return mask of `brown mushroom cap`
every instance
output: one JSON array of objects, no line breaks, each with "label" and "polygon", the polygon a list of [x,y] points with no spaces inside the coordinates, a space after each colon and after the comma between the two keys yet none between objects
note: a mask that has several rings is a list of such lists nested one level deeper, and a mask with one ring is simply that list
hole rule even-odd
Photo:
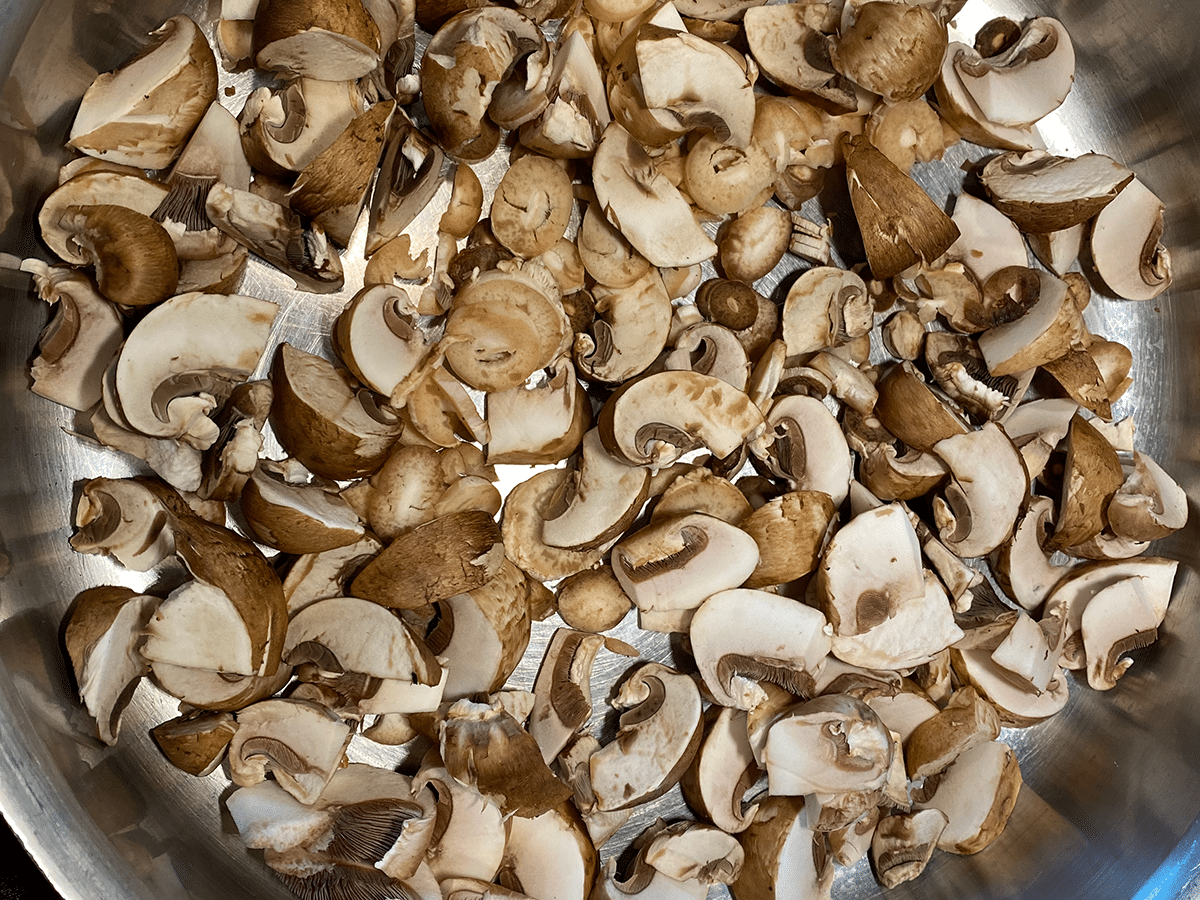
[{"label": "brown mushroom cap", "polygon": [[914,100],[928,91],[938,76],[947,44],[946,27],[924,6],[877,2],[868,2],[857,6],[853,22],[843,30],[831,49],[831,60],[838,71],[863,87],[892,101]]}]

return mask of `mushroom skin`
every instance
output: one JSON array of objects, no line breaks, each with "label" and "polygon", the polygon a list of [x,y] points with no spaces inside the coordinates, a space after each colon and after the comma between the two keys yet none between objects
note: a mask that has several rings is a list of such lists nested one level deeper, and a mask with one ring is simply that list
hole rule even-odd
[{"label": "mushroom skin", "polygon": [[926,8],[919,5],[868,2],[856,5],[853,21],[843,29],[831,48],[830,57],[835,68],[856,83],[890,101],[912,101],[925,94],[937,79],[947,44],[946,27]]},{"label": "mushroom skin", "polygon": [[154,219],[117,204],[67,208],[60,222],[72,241],[94,262],[97,287],[106,298],[121,306],[146,307],[160,303],[175,294],[179,277],[179,263],[174,243],[165,228]]}]

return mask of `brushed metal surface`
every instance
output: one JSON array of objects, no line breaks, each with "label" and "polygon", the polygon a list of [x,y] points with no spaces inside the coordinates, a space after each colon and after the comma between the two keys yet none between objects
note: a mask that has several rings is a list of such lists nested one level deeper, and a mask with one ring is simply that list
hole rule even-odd
[{"label": "brushed metal surface", "polygon": [[[60,617],[78,590],[106,582],[142,589],[181,577],[170,568],[141,576],[68,549],[70,511],[81,479],[138,471],[134,464],[72,437],[72,414],[28,392],[27,365],[48,311],[30,290],[28,276],[0,267],[0,299],[7,313],[0,343],[0,755],[0,808],[65,898],[240,900],[291,897],[242,845],[220,803],[229,786],[220,772],[202,780],[184,777],[161,758],[146,732],[175,711],[174,702],[146,684],[139,688],[116,748],[103,748],[75,697],[60,641]],[[1156,549],[1184,562],[1159,642],[1144,652],[1114,692],[1099,695],[1076,681],[1068,710],[1046,724],[1005,735],[1019,752],[1025,784],[1011,824],[997,845],[972,858],[939,854],[924,877],[887,893],[894,898],[1200,898],[1200,709],[1193,696],[1200,679],[1197,536],[1200,520]],[[1136,385],[1118,406],[1118,416],[1134,415],[1140,445],[1172,472],[1192,497],[1200,496],[1200,379],[1195,339],[1200,333],[1200,200],[1200,87],[1193,34],[1200,3],[1184,0],[1147,5],[1136,0],[1046,0],[1036,3],[972,0],[958,21],[967,34],[994,15],[1052,14],[1065,21],[1077,47],[1077,88],[1041,129],[1050,149],[1071,153],[1099,150],[1126,162],[1168,203],[1166,241],[1173,255],[1176,285],[1159,300],[1137,304],[1097,298],[1086,313],[1091,327],[1133,348]],[[144,34],[176,10],[207,20],[217,4],[51,0],[38,4],[0,0],[0,250],[15,257],[46,256],[32,228],[36,211],[66,154],[61,147],[79,97],[96,74],[123,62],[144,43]],[[286,277],[256,264],[240,290],[282,303],[274,338],[328,354],[328,325],[354,290],[323,297],[291,294]],[[958,189],[961,163],[982,153],[956,147],[942,164],[920,167],[920,178],[939,201]],[[882,895],[865,862],[838,877],[835,897],[862,898]],[[619,633],[638,642],[645,656],[669,662],[678,647],[661,635],[643,641],[628,622]],[[674,793],[622,830],[618,845],[658,815],[670,818],[683,807]],[[597,663],[600,700],[629,663],[604,653]],[[355,759],[396,765],[402,758],[361,741],[351,748]],[[235,111],[255,80],[226,76],[227,104]],[[346,253],[347,285],[361,275],[361,244]],[[538,662],[532,654],[513,677],[514,685],[530,685]],[[419,242],[433,238],[432,211],[413,227]],[[498,157],[483,168],[486,183],[493,186],[503,163]],[[532,648],[540,650],[555,622],[539,625]],[[596,724],[613,727],[600,701]]]}]

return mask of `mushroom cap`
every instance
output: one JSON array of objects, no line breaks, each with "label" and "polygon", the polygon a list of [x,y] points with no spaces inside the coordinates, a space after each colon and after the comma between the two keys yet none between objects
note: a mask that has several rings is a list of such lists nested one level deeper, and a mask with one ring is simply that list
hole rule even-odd
[{"label": "mushroom cap", "polygon": [[831,60],[838,71],[856,83],[890,101],[913,101],[925,94],[937,79],[947,44],[946,28],[929,9],[919,5],[894,4],[876,1],[855,5],[853,22],[843,29],[831,48]]}]

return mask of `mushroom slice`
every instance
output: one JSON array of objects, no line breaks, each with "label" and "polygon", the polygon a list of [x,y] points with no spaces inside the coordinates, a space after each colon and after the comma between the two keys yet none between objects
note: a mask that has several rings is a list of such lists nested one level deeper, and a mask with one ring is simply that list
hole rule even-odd
[{"label": "mushroom slice", "polygon": [[206,211],[211,221],[220,229],[291,277],[298,289],[315,293],[329,293],[342,290],[344,278],[340,257],[330,245],[322,228],[310,223],[306,224],[296,212],[277,202],[218,182],[208,191]]},{"label": "mushroom slice", "polygon": [[731,886],[732,895],[738,900],[754,900],[773,895],[781,900],[828,900],[834,878],[834,868],[830,863],[825,836],[811,828],[808,811],[802,797],[765,797],[753,824],[739,836],[746,856],[741,878]]},{"label": "mushroom slice", "polygon": [[978,336],[979,348],[993,376],[1008,375],[1028,370],[1056,359],[1071,349],[1083,344],[1085,328],[1079,309],[1072,300],[1066,283],[1047,272],[1037,271],[1038,289],[1037,298],[1021,318],[988,328]]},{"label": "mushroom slice", "polygon": [[737,834],[749,827],[758,810],[758,804],[746,805],[746,795],[762,773],[755,760],[746,732],[747,712],[727,707],[711,706],[705,715],[705,737],[693,761],[681,780],[681,788],[689,807],[728,833]]},{"label": "mushroom slice", "polygon": [[[378,175],[372,190],[365,254],[369,257],[406,230],[419,213],[427,206],[443,183],[444,153],[434,140],[419,129],[402,109],[395,108],[390,119]],[[455,169],[455,183],[466,182],[470,176],[459,177]],[[446,230],[445,225],[439,225],[439,230]]]},{"label": "mushroom slice", "polygon": [[609,548],[603,544],[589,550],[575,550],[549,547],[542,539],[543,524],[555,501],[568,474],[565,469],[549,469],[537,473],[514,487],[505,499],[501,520],[501,524],[505,553],[514,563],[538,581],[553,581],[591,568],[599,563]]},{"label": "mushroom slice", "polygon": [[532,611],[529,596],[531,582],[512,562],[504,560],[495,576],[480,587],[450,597],[438,603],[436,615],[425,640],[444,662],[449,674],[444,690],[447,699],[453,700],[494,691],[504,684],[519,662],[529,642]]},{"label": "mushroom slice", "polygon": [[678,822],[660,829],[653,826],[637,840],[644,843],[639,852],[639,859],[660,873],[677,882],[696,882],[705,888],[719,884],[731,884],[737,880],[744,864],[744,852],[737,839],[714,826],[696,822]]},{"label": "mushroom slice", "polygon": [[549,765],[570,741],[572,737],[587,721],[592,711],[591,672],[595,657],[605,642],[601,636],[567,629],[558,629],[550,639],[534,687],[535,700],[528,727],[529,732],[541,749],[543,758]]},{"label": "mushroom slice", "polygon": [[1024,687],[1005,669],[994,660],[990,649],[965,649],[951,648],[951,660],[954,674],[962,684],[971,686],[994,707],[1002,726],[1019,728],[1028,727],[1049,718],[1065,708],[1068,697],[1068,679],[1062,670],[1055,673],[1046,690],[1039,692],[1030,686]]},{"label": "mushroom slice", "polygon": [[[719,705],[746,710],[752,709],[765,699],[759,682],[767,682],[779,685],[798,697],[806,698],[814,695],[816,681],[830,648],[830,637],[826,630],[827,620],[819,611],[794,600],[763,591],[748,589],[730,589],[711,595],[695,612],[689,630],[692,652],[705,686]],[[769,630],[763,627],[764,622],[771,622]]]},{"label": "mushroom slice", "polygon": [[72,548],[82,553],[111,555],[124,566],[134,571],[148,571],[175,552],[175,540],[168,513],[156,496],[140,482],[128,479],[96,478],[83,484],[75,516],[76,533],[70,540]]},{"label": "mushroom slice", "polygon": [[257,65],[261,68],[330,81],[351,81],[368,74],[378,66],[381,48],[379,28],[359,0],[338,0],[329,4],[318,0],[259,0],[254,19],[252,50]]},{"label": "mushroom slice", "polygon": [[875,828],[871,841],[871,852],[877,877],[885,888],[892,888],[919,877],[928,863],[948,822],[947,816],[938,809],[927,809],[908,814],[893,814],[880,819]]},{"label": "mushroom slice", "polygon": [[579,447],[592,421],[591,405],[584,388],[576,376],[576,368],[568,356],[562,356],[521,385],[506,390],[489,393],[486,398],[486,416],[489,438],[485,448],[488,462],[498,464],[535,464],[556,463],[567,458]]},{"label": "mushroom slice", "polygon": [[308,218],[339,246],[347,246],[365,202],[382,153],[388,122],[395,108],[394,100],[375,104],[352,121],[333,143],[310,161],[300,173],[287,195],[290,208]]},{"label": "mushroom slice", "polygon": [[1019,450],[1031,480],[1041,477],[1054,450],[1067,435],[1073,419],[1080,406],[1070,399],[1050,398],[1027,401],[1018,405],[1004,423],[1005,429]]},{"label": "mushroom slice", "polygon": [[863,702],[844,694],[826,694],[791,707],[772,724],[767,734],[763,763],[768,775],[769,793],[774,796],[796,796],[815,793],[839,793],[849,791],[871,791],[884,785],[892,762],[893,746],[890,736],[875,712]]},{"label": "mushroom slice", "polygon": [[807,5],[770,4],[755,6],[746,10],[743,19],[748,47],[753,58],[766,77],[789,93],[808,99],[823,108],[829,108],[837,112],[847,112],[855,107],[853,84],[835,68],[831,58],[833,41],[812,18],[816,7]]},{"label": "mushroom slice", "polygon": [[768,198],[777,174],[771,160],[761,146],[753,142],[743,149],[721,140],[713,134],[709,133],[701,136],[689,149],[684,164],[684,181],[682,185],[691,201],[702,210],[714,216],[740,214],[756,208]]},{"label": "mushroom slice", "polygon": [[1131,170],[1100,154],[1091,153],[1073,158],[1055,156],[1039,149],[1022,153],[1010,152],[992,158],[983,168],[980,178],[997,209],[1008,217],[1023,231],[1033,233],[1055,232],[1081,224],[1099,213],[1135,176]]},{"label": "mushroom slice", "polygon": [[435,754],[428,754],[412,781],[413,792],[428,788],[436,798],[436,823],[426,859],[433,874],[441,882],[451,879],[481,879],[488,882],[496,876],[504,857],[506,836],[503,817],[498,806],[480,793],[451,777]]},{"label": "mushroom slice", "polygon": [[235,383],[246,379],[258,364],[279,308],[273,302],[242,296],[228,296],[192,293],[178,296],[156,307],[140,320],[124,343],[115,366],[115,385],[123,419],[135,430],[153,437],[178,438],[202,450],[211,445],[217,437],[217,427],[208,416],[228,395]]},{"label": "mushroom slice", "polygon": [[609,449],[632,464],[659,469],[669,465],[691,450],[706,446],[718,459],[729,456],[748,440],[753,441],[764,428],[762,413],[746,394],[713,376],[689,371],[665,371],[626,383],[605,403],[598,420],[601,436]]},{"label": "mushroom slice", "polygon": [[254,849],[266,849],[283,852],[321,838],[328,838],[334,812],[319,805],[310,805],[302,803],[275,781],[260,781],[254,784],[235,788],[225,800],[225,804],[246,847]]},{"label": "mushroom slice", "polygon": [[716,254],[716,245],[699,226],[682,194],[656,167],[642,146],[616,121],[605,129],[593,160],[593,177],[598,203],[609,221],[642,256],[654,265],[662,267],[687,267],[711,258]]},{"label": "mushroom slice", "polygon": [[946,28],[929,9],[918,5],[896,5],[879,2],[853,4],[853,20],[842,28],[838,38],[831,46],[831,60],[837,70],[857,84],[891,102],[916,100],[927,92],[937,78],[947,45]]},{"label": "mushroom slice", "polygon": [[1150,541],[1160,539],[1184,527],[1188,514],[1186,493],[1149,455],[1134,451],[1132,471],[1127,474],[1124,482],[1113,496],[1106,510],[1106,516],[1110,527],[1117,535],[1136,541]]},{"label": "mushroom slice", "polygon": [[486,157],[498,142],[500,119],[506,120],[503,127],[514,128],[539,114],[548,104],[547,87],[550,75],[549,44],[534,23],[514,9],[465,9],[440,26],[431,40],[420,67],[421,89],[435,137],[449,155],[474,161]]},{"label": "mushroom slice", "polygon": [[439,728],[440,753],[451,776],[496,802],[503,815],[531,819],[550,811],[571,796],[571,789],[556,778],[544,761],[538,745],[509,713],[491,706],[461,699],[449,709]]},{"label": "mushroom slice", "polygon": [[942,542],[959,556],[965,558],[982,557],[993,551],[1012,535],[1017,516],[1029,492],[1029,482],[1019,453],[1001,427],[988,421],[980,429],[939,441],[933,449],[951,471],[952,479],[941,495],[934,499],[934,514]]},{"label": "mushroom slice", "polygon": [[339,316],[334,327],[334,339],[340,356],[355,377],[380,395],[389,396],[398,384],[415,370],[428,353],[433,341],[418,322],[415,302],[403,288],[390,284],[367,286],[357,293]]},{"label": "mushroom slice", "polygon": [[569,322],[560,303],[548,296],[544,288],[525,273],[493,270],[480,275],[457,294],[445,325],[445,359],[448,366],[468,385],[482,391],[499,391],[520,386],[538,370],[550,365],[567,348],[571,333]]},{"label": "mushroom slice", "polygon": [[294,616],[297,612],[316,600],[344,596],[346,584],[359,567],[379,552],[383,547],[373,536],[366,535],[353,544],[320,553],[302,555],[295,560],[287,571],[283,584],[283,588],[290,616]]},{"label": "mushroom slice", "polygon": [[598,317],[591,325],[590,333],[577,333],[574,342],[574,354],[581,375],[588,380],[615,384],[622,383],[646,370],[657,359],[667,342],[671,329],[672,306],[660,273],[656,268],[649,268],[644,274],[619,287],[610,287],[599,283],[592,292]]},{"label": "mushroom slice", "polygon": [[97,287],[106,298],[121,306],[146,307],[160,303],[175,293],[178,285],[179,265],[174,242],[164,227],[153,219],[127,207],[114,204],[82,207],[68,207],[59,221],[69,240],[94,267]]},{"label": "mushroom slice", "polygon": [[401,425],[395,414],[380,407],[369,392],[355,390],[348,375],[337,369],[328,360],[284,343],[277,348],[271,371],[274,396],[270,420],[276,436],[287,452],[315,474],[329,479],[344,480],[370,474],[380,467],[400,435]]},{"label": "mushroom slice", "polygon": [[[686,471],[675,473],[668,470],[659,473],[660,477],[670,472],[667,486],[658,496],[651,514],[651,521],[655,522],[669,516],[683,515],[692,512],[701,512],[715,517],[734,525],[739,525],[752,511],[752,506],[744,493],[729,480],[703,467],[681,464]],[[655,493],[653,477],[651,492]]]},{"label": "mushroom slice", "polygon": [[72,126],[68,146],[92,156],[144,169],[167,168],[216,97],[218,77],[215,58],[202,31],[189,17],[176,14],[151,34],[157,41],[122,68],[98,76],[85,93]]},{"label": "mushroom slice", "polygon": [[771,406],[766,418],[766,439],[753,447],[755,454],[772,474],[785,479],[793,490],[822,492],[829,495],[835,506],[840,506],[848,494],[852,464],[849,447],[843,432],[836,419],[819,399],[812,397],[796,395],[778,398]]},{"label": "mushroom slice", "polygon": [[597,429],[593,429],[584,435],[576,468],[563,484],[565,509],[546,519],[542,530],[543,541],[549,546],[582,550],[605,544],[629,528],[648,496],[650,472],[643,466],[632,466],[612,455],[605,449]]},{"label": "mushroom slice", "polygon": [[969,270],[980,285],[986,283],[991,275],[1003,268],[1028,265],[1028,253],[1020,231],[1014,222],[993,205],[964,191],[955,198],[952,219],[961,233],[947,251],[948,258],[959,262]]},{"label": "mushroom slice", "polygon": [[570,177],[560,165],[545,157],[530,155],[515,160],[506,171],[496,187],[490,213],[493,234],[501,244],[518,256],[529,259],[547,251],[564,235],[574,205]]},{"label": "mushroom slice", "polygon": [[54,317],[38,337],[38,353],[30,368],[33,393],[78,411],[90,409],[100,401],[104,372],[116,355],[124,336],[121,315],[115,307],[97,292],[88,278],[75,270],[29,263],[21,266],[32,271],[38,295],[55,308]]},{"label": "mushroom slice", "polygon": [[221,764],[237,727],[233,715],[227,712],[193,712],[162,723],[151,729],[151,737],[167,759],[177,768],[196,777],[204,777],[212,773]]},{"label": "mushroom slice", "polygon": [[325,81],[301,76],[276,89],[266,87],[258,88],[247,97],[239,117],[243,146],[247,157],[256,171],[278,177],[299,172],[320,153],[329,147],[363,109],[364,99],[354,82],[344,81]]},{"label": "mushroom slice", "polygon": [[261,674],[254,658],[250,632],[242,615],[226,592],[217,587],[198,581],[190,581],[169,594],[158,608],[146,627],[146,641],[141,653],[153,664],[160,662],[175,666],[246,676]]},{"label": "mushroom slice", "polygon": [[946,332],[933,332],[926,338],[925,357],[933,377],[951,399],[979,419],[1001,421],[1021,400],[1032,378],[1032,373],[995,377],[991,376],[974,340],[966,335],[957,335]]},{"label": "mushroom slice", "polygon": [[319,484],[291,482],[280,468],[262,460],[248,480],[240,496],[241,507],[250,533],[256,539],[283,552],[296,554],[313,553],[354,543],[364,535],[364,524],[347,503],[333,491]]},{"label": "mushroom slice", "polygon": [[915,366],[906,362],[888,369],[877,383],[878,397],[873,413],[885,430],[909,447],[924,453],[931,453],[935,444],[945,439],[968,433],[969,429],[964,419],[944,396],[930,387]]},{"label": "mushroom slice", "polygon": [[1100,589],[1089,599],[1081,614],[1080,631],[1087,662],[1088,685],[1097,690],[1111,690],[1134,662],[1122,654],[1148,645],[1156,639],[1158,625],[1162,620],[1147,597],[1141,578],[1124,578]]},{"label": "mushroom slice", "polygon": [[440,678],[441,667],[431,652],[406,624],[389,610],[375,603],[351,597],[337,597],[315,601],[296,613],[289,624],[284,650],[284,659],[292,666],[311,661],[329,673],[354,673],[381,679],[392,679],[433,686]]},{"label": "mushroom slice", "polygon": [[236,714],[238,727],[229,748],[230,773],[235,785],[248,786],[263,782],[269,771],[286,791],[302,803],[311,804],[316,801],[341,762],[352,733],[351,728],[322,706],[308,702],[283,699],[269,699],[247,706]]},{"label": "mushroom slice", "polygon": [[573,574],[561,580],[555,589],[555,609],[567,625],[577,630],[589,633],[601,633],[613,628],[622,621],[632,606],[632,602],[617,581],[610,566],[606,565]]},{"label": "mushroom slice", "polygon": [[1040,607],[1058,582],[1070,570],[1070,566],[1055,565],[1051,561],[1052,552],[1045,547],[1054,517],[1054,503],[1049,497],[1032,496],[1029,500],[1026,508],[1018,517],[1012,536],[993,552],[989,559],[992,572],[998,583],[1008,596],[1028,612]]},{"label": "mushroom slice", "polygon": [[670,632],[686,630],[695,611],[707,598],[720,591],[740,586],[754,570],[758,560],[758,548],[753,538],[733,525],[705,514],[696,513],[666,519],[635,532],[613,547],[612,566],[617,580],[638,608],[640,626],[646,630]]},{"label": "mushroom slice", "polygon": [[611,704],[623,710],[616,738],[591,756],[589,763],[591,783],[599,811],[608,811],[638,806],[662,795],[679,781],[698,749],[702,738],[702,700],[695,682],[691,677],[658,663],[647,663],[638,667],[623,681]]},{"label": "mushroom slice", "polygon": [[810,573],[817,567],[821,552],[836,523],[837,509],[830,495],[820,491],[791,491],[768,502],[738,522],[738,526],[753,537],[759,548],[759,563],[744,585],[749,588],[760,588],[795,581]]},{"label": "mushroom slice", "polygon": [[1100,534],[1106,526],[1106,512],[1111,500],[1124,482],[1124,474],[1114,447],[1083,417],[1077,412],[1071,421],[1056,528],[1047,548],[1054,550],[1066,550]]},{"label": "mushroom slice", "polygon": [[952,46],[954,69],[971,100],[988,122],[1013,128],[1030,126],[1059,107],[1073,85],[1075,61],[1073,46],[1067,31],[1058,20],[1046,17],[1029,18],[1022,26],[1019,37],[1004,52],[985,58],[969,49]]},{"label": "mushroom slice", "polygon": [[946,816],[947,824],[938,841],[938,848],[958,854],[969,855],[985,849],[1001,834],[1015,805],[1022,781],[1015,753],[1009,746],[998,742],[987,742],[976,746],[961,754],[941,777],[930,800],[913,804],[918,809],[938,809]]},{"label": "mushroom slice", "polygon": [[[1058,619],[1046,617],[1039,623],[1023,613],[1019,613],[1009,632],[992,653],[992,659],[1007,671],[1022,686],[1027,684],[1037,691],[1045,691],[1058,672],[1058,648],[1049,643],[1052,622],[1058,624]],[[1056,642],[1060,641],[1065,629],[1059,627]]]},{"label": "mushroom slice", "polygon": [[640,898],[644,900],[702,900],[707,896],[708,886],[695,880],[684,882],[671,878],[645,862],[640,852],[635,858],[628,876],[623,880],[617,876],[617,860],[611,858],[597,877],[597,881],[589,900],[625,900],[629,898]]},{"label": "mushroom slice", "polygon": [[850,198],[863,240],[873,276],[879,279],[889,278],[919,262],[930,262],[945,252],[959,236],[958,228],[953,222],[910,177],[902,172],[862,135],[843,138],[842,145],[845,155]]},{"label": "mushroom slice", "polygon": [[520,129],[520,143],[553,158],[584,158],[593,154],[604,130],[611,120],[607,102],[603,76],[582,32],[573,31],[562,38],[554,54],[548,83],[549,104],[539,117],[522,125]]},{"label": "mushroom slice", "polygon": [[873,312],[864,281],[856,273],[828,266],[820,266],[805,271],[787,291],[781,318],[783,328],[782,335],[789,357],[799,357],[837,344],[849,338],[860,337],[870,330]]},{"label": "mushroom slice", "polygon": [[984,146],[1008,150],[1025,150],[1044,147],[1044,142],[1031,125],[1009,126],[1000,124],[989,119],[971,93],[967,85],[968,80],[959,68],[964,64],[970,66],[981,57],[969,44],[953,41],[948,46],[935,88],[939,112],[949,125],[965,139]]},{"label": "mushroom slice", "polygon": [[496,575],[505,558],[500,530],[490,514],[476,509],[439,517],[399,536],[359,572],[350,585],[352,594],[394,608],[414,608],[446,599],[456,594],[480,587]]},{"label": "mushroom slice", "polygon": [[943,771],[961,754],[981,743],[996,740],[1000,732],[1000,721],[994,708],[970,686],[959,689],[952,695],[942,711],[916,726],[904,744],[904,760],[909,779],[926,779]]},{"label": "mushroom slice", "polygon": [[1092,260],[1101,279],[1116,296],[1130,300],[1145,300],[1155,298],[1170,286],[1172,278],[1170,254],[1160,242],[1164,227],[1164,204],[1141,181],[1134,179],[1098,215],[1093,225],[1090,240]]},{"label": "mushroom slice", "polygon": [[120,206],[147,216],[151,215],[170,191],[165,185],[147,178],[140,172],[96,170],[85,170],[59,185],[43,202],[38,213],[39,231],[47,246],[60,258],[73,265],[84,266],[91,264],[90,257],[63,226],[62,221],[67,210],[73,207]]},{"label": "mushroom slice", "polygon": [[[819,604],[838,636],[847,637],[862,634],[884,622],[903,605],[915,601],[921,606],[928,589],[923,573],[920,543],[908,515],[900,504],[890,504],[855,516],[838,530],[826,547],[818,570],[816,588]],[[870,545],[872,553],[864,555],[860,549]]]},{"label": "mushroom slice", "polygon": [[121,716],[142,676],[150,670],[139,650],[144,639],[143,630],[160,602],[158,598],[121,587],[104,586],[85,590],[77,596],[68,613],[64,633],[64,642],[71,662],[80,696],[86,708],[96,721],[99,737],[105,744],[114,745],[118,738]]},{"label": "mushroom slice", "polygon": [[771,206],[758,206],[744,212],[728,225],[718,241],[718,261],[720,268],[729,278],[748,284],[758,280],[774,269],[787,251],[792,238],[792,221],[786,210]]},{"label": "mushroom slice", "polygon": [[[529,897],[545,897],[557,900],[588,900],[598,870],[598,852],[589,837],[583,821],[572,803],[564,803],[534,818],[512,817],[506,820],[507,838],[504,862],[497,880],[504,884],[512,884]],[[498,898],[504,895],[490,894]]]}]

